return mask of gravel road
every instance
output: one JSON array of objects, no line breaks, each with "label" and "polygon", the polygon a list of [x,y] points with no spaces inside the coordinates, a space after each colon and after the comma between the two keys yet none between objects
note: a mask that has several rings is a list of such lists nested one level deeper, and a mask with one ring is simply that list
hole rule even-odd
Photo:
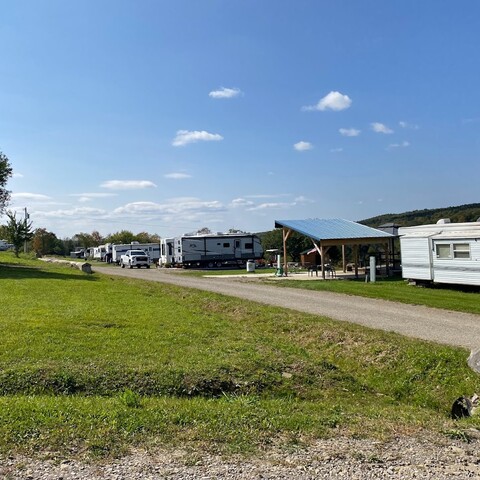
[{"label": "gravel road", "polygon": [[287,308],[340,320],[347,321],[378,329],[393,331],[408,336],[466,348],[473,351],[480,349],[480,315],[469,314],[366,298],[326,292],[319,292],[290,288],[281,288],[263,284],[254,277],[197,277],[186,275],[183,271],[162,269],[139,270],[121,269],[117,267],[103,267],[95,269],[98,273],[150,280],[210,291],[266,304]]}]

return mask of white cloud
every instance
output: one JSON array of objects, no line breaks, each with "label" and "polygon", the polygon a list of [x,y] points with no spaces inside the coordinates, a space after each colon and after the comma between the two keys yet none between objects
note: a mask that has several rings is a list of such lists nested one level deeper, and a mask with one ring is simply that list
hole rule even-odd
[{"label": "white cloud", "polygon": [[176,136],[172,142],[172,146],[182,146],[200,141],[217,141],[224,140],[222,136],[218,134],[213,134],[206,131],[198,131],[178,130]]},{"label": "white cloud", "polygon": [[79,208],[75,208],[67,210],[41,211],[36,211],[35,216],[45,217],[50,218],[68,218],[75,217],[75,218],[88,216],[86,217],[96,216],[96,217],[105,215],[107,213],[105,210],[101,209],[86,207]]},{"label": "white cloud", "polygon": [[243,198],[238,198],[233,200],[232,201],[230,205],[234,208],[243,207],[249,207],[254,205],[254,202],[251,201]]},{"label": "white cloud", "polygon": [[102,183],[99,187],[115,190],[125,190],[142,189],[156,187],[156,186],[153,182],[146,180],[139,180],[141,181],[133,180],[110,180]]},{"label": "white cloud", "polygon": [[12,176],[12,178],[23,178],[24,176],[23,174],[19,173],[13,173]]},{"label": "white cloud", "polygon": [[294,149],[298,151],[305,151],[313,149],[313,145],[309,142],[301,141],[295,144],[294,145]]},{"label": "white cloud", "polygon": [[329,152],[334,153],[338,153],[343,151],[343,148],[333,148],[329,150],[331,151]]},{"label": "white cloud", "polygon": [[233,98],[238,96],[242,93],[240,89],[236,88],[228,88],[222,87],[222,88],[210,92],[209,95],[212,98],[218,99]]},{"label": "white cloud", "polygon": [[403,148],[411,146],[409,145],[411,144],[407,141],[404,141],[400,143],[394,143],[389,145],[388,147],[389,149],[396,148]]},{"label": "white cloud", "polygon": [[174,172],[163,175],[165,178],[178,180],[185,179],[193,177],[192,176],[188,174],[179,172]]},{"label": "white cloud", "polygon": [[399,125],[401,128],[410,129],[418,130],[419,128],[419,126],[415,124],[411,124],[407,122],[403,121],[401,121],[400,120]]},{"label": "white cloud", "polygon": [[51,197],[41,194],[23,192],[21,193],[13,193],[11,196],[12,200],[18,201],[19,200],[24,200],[28,201],[41,202],[51,200]]},{"label": "white cloud", "polygon": [[94,192],[90,193],[70,194],[68,196],[84,198],[88,197],[89,199],[98,198],[104,198],[117,196],[119,194],[114,193],[100,192]]},{"label": "white cloud", "polygon": [[288,193],[284,193],[282,194],[259,194],[247,195],[244,197],[249,198],[263,199],[270,198],[275,198],[288,197],[292,195]]},{"label": "white cloud", "polygon": [[324,97],[315,105],[302,107],[302,110],[307,111],[323,111],[327,110],[340,111],[348,108],[352,105],[352,100],[348,96],[341,93],[337,91],[332,91]]},{"label": "white cloud", "polygon": [[248,208],[247,207],[247,211],[254,211],[270,209],[275,209],[286,208],[290,207],[295,204],[290,203],[280,202],[271,202],[269,203],[264,203]]},{"label": "white cloud", "polygon": [[114,210],[114,214],[119,215],[135,215],[140,214],[153,215],[177,215],[182,216],[200,212],[224,211],[224,207],[220,201],[202,201],[196,198],[186,197],[169,199],[165,203],[145,202],[133,202],[125,205]]},{"label": "white cloud", "polygon": [[392,134],[393,132],[393,130],[381,123],[377,122],[373,122],[372,124],[371,122],[371,127],[374,132],[379,133],[388,134]]},{"label": "white cloud", "polygon": [[300,195],[294,199],[294,204],[298,204],[298,203],[302,204],[309,203],[314,203],[313,200],[311,200],[306,197],[302,195]]},{"label": "white cloud", "polygon": [[341,128],[340,127],[339,132],[342,136],[351,137],[355,137],[360,135],[361,131],[357,129],[353,128]]}]

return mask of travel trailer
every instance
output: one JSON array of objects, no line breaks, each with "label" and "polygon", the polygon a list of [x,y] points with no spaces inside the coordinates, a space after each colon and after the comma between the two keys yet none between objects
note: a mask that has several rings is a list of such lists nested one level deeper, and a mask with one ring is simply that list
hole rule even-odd
[{"label": "travel trailer", "polygon": [[256,235],[248,234],[226,234],[186,235],[179,237],[162,239],[161,246],[161,266],[201,267],[216,268],[231,265],[242,266],[246,265],[247,261],[259,259],[263,257],[263,249],[260,240]]},{"label": "travel trailer", "polygon": [[439,283],[469,285],[480,285],[480,221],[465,223],[450,223],[450,219],[443,219],[434,224],[399,228],[402,269],[403,278],[420,283],[426,283],[430,282]]}]

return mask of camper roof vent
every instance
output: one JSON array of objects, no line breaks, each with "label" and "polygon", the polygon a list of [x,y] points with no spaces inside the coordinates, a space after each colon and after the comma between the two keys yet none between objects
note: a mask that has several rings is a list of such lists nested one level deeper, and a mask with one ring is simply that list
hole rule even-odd
[{"label": "camper roof vent", "polygon": [[451,223],[451,222],[450,218],[442,218],[444,219],[440,219],[435,223],[440,224],[447,224]]}]

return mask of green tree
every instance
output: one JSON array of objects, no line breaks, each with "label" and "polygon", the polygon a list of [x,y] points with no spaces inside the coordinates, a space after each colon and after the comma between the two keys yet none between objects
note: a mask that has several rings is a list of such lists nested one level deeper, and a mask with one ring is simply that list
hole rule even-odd
[{"label": "green tree", "polygon": [[14,251],[16,256],[19,257],[19,252],[23,245],[32,238],[33,234],[32,228],[32,224],[26,217],[22,220],[17,220],[15,212],[9,211],[7,213],[8,221],[6,227],[7,238],[14,246]]},{"label": "green tree", "polygon": [[36,254],[40,256],[56,253],[55,248],[57,247],[58,239],[54,233],[50,232],[43,228],[36,229],[32,239],[32,247]]},{"label": "green tree", "polygon": [[[289,260],[294,261],[299,261],[301,252],[305,250],[310,249],[313,247],[312,241],[307,237],[292,231],[287,240],[287,255]],[[283,253],[283,236],[282,229],[275,229],[270,231],[257,234],[259,235],[264,251],[271,249],[279,249],[280,253]]]},{"label": "green tree", "polygon": [[10,198],[10,192],[6,189],[6,185],[9,178],[12,174],[12,169],[10,165],[8,157],[0,151],[0,214],[3,213],[5,207],[7,203]]},{"label": "green tree", "polygon": [[126,230],[122,230],[122,231],[111,234],[106,237],[105,240],[106,243],[123,244],[129,244],[133,241],[135,241],[135,235],[130,231]]},{"label": "green tree", "polygon": [[76,234],[71,238],[76,246],[87,248],[98,245],[92,235],[87,233],[81,232]]}]

